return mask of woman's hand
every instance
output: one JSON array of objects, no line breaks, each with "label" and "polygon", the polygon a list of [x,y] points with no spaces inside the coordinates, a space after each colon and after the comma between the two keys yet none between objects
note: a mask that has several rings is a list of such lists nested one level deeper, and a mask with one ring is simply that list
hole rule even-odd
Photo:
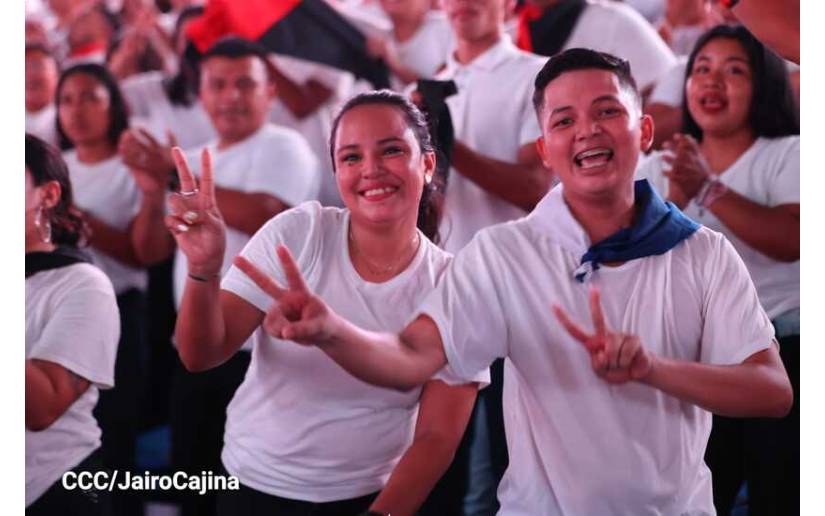
[{"label": "woman's hand", "polygon": [[672,152],[663,154],[662,159],[671,166],[670,170],[662,172],[677,188],[679,192],[685,196],[687,201],[693,199],[698,195],[706,181],[713,175],[695,139],[688,135],[676,134],[671,141],[665,142],[662,148]]},{"label": "woman's hand", "polygon": [[264,330],[273,337],[284,340],[291,340],[304,345],[314,345],[322,347],[334,338],[339,320],[337,316],[322,299],[310,291],[288,249],[282,245],[277,248],[277,254],[281,262],[287,282],[287,288],[280,287],[276,281],[264,273],[243,256],[237,256],[233,263],[246,274],[265,292],[275,301],[267,312],[263,324]]},{"label": "woman's hand", "polygon": [[592,368],[596,374],[607,382],[617,384],[633,381],[642,381],[649,375],[653,367],[654,358],[642,345],[638,336],[613,332],[607,326],[602,310],[599,291],[595,288],[590,291],[590,303],[591,315],[594,327],[594,334],[589,334],[571,320],[567,314],[559,306],[554,306],[553,310],[558,320],[571,336],[584,345],[590,355]]},{"label": "woman's hand", "polygon": [[195,275],[208,278],[219,275],[222,267],[226,242],[226,227],[215,201],[215,191],[210,154],[206,148],[202,153],[200,189],[193,175],[180,148],[174,146],[172,154],[180,180],[180,191],[171,195],[169,199],[169,214],[165,218],[166,226],[175,238],[177,245],[187,258],[189,273]]}]

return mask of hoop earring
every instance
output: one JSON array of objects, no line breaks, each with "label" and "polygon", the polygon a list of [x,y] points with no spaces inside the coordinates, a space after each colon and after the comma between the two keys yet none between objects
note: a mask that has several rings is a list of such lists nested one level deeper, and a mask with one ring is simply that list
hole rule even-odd
[{"label": "hoop earring", "polygon": [[34,223],[38,230],[41,240],[45,243],[51,243],[52,233],[51,223],[47,216],[44,222],[43,211],[42,206],[38,206],[37,210],[36,210],[34,219]]}]

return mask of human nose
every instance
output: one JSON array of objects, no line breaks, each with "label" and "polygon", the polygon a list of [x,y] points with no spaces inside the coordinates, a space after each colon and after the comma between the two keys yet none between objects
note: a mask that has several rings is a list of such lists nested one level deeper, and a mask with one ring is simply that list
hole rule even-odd
[{"label": "human nose", "polygon": [[579,123],[577,128],[576,135],[576,139],[581,140],[586,139],[599,134],[603,131],[598,120],[594,119],[586,119]]}]

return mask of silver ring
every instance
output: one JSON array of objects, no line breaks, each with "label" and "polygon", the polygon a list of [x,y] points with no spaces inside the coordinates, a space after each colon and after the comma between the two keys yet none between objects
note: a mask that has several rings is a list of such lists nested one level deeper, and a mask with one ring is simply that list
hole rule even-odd
[{"label": "silver ring", "polygon": [[196,195],[200,192],[197,188],[191,191],[180,191],[178,192],[180,196],[187,197],[191,197]]}]

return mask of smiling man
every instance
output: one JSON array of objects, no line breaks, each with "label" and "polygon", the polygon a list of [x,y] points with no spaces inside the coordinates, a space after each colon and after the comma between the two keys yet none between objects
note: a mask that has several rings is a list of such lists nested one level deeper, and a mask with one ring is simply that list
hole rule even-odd
[{"label": "smiling man", "polygon": [[673,205],[664,203],[645,181],[634,183],[634,171],[641,150],[649,146],[654,133],[650,118],[642,115],[638,93],[627,62],[593,50],[571,49],[551,58],[536,78],[535,104],[543,134],[537,146],[545,164],[559,174],[562,185],[550,191],[528,217],[482,230],[456,258],[444,278],[421,308],[418,317],[398,335],[367,332],[350,324],[326,307],[284,323],[282,334],[302,344],[315,344],[349,372],[370,383],[406,390],[421,383],[446,363],[461,377],[469,379],[497,358],[506,357],[504,377],[504,409],[510,464],[498,491],[502,515],[713,515],[710,472],[702,460],[711,426],[711,413],[740,417],[781,417],[791,407],[792,391],[777,351],[773,329],[761,306],[744,264],[724,237],[685,218]]}]

